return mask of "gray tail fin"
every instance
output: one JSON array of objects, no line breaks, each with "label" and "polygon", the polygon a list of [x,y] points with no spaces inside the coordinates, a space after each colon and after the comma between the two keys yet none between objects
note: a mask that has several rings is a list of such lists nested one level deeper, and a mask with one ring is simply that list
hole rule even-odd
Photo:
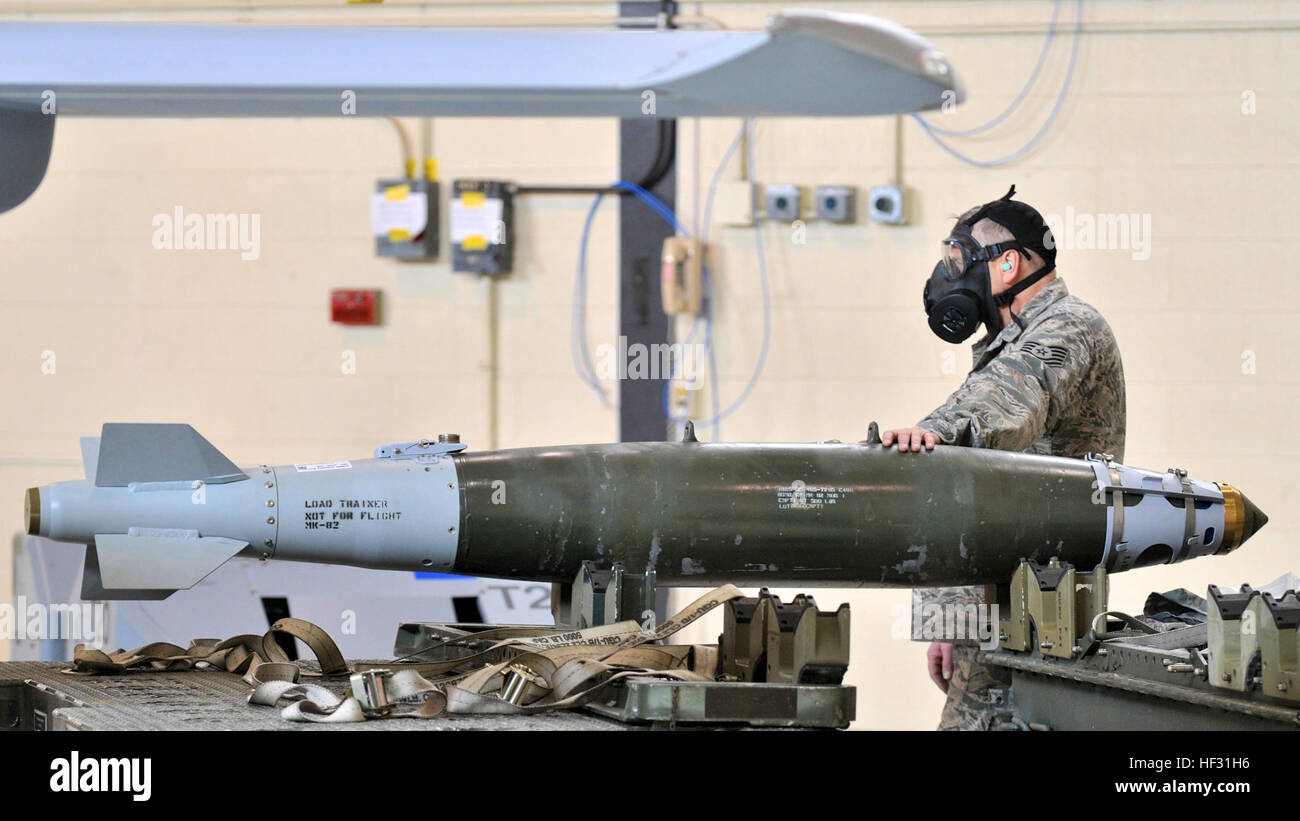
[{"label": "gray tail fin", "polygon": [[162,599],[179,589],[189,589],[249,545],[245,541],[218,537],[200,537],[197,531],[131,528],[127,534],[96,534],[94,545],[88,546],[82,593],[82,599]]},{"label": "gray tail fin", "polygon": [[81,587],[81,600],[88,601],[142,600],[160,600],[168,598],[176,590],[114,589],[104,589],[96,546],[87,544]]},{"label": "gray tail fin", "polygon": [[82,455],[84,477],[88,480],[93,482],[96,478],[100,441],[100,437],[80,437],[80,447]]},{"label": "gray tail fin", "polygon": [[[104,423],[100,437],[95,467],[95,485],[101,487],[118,487],[137,482],[202,481],[208,484],[220,484],[247,479],[247,475],[188,424],[118,423]],[[90,465],[83,448],[83,458],[89,471]]]}]

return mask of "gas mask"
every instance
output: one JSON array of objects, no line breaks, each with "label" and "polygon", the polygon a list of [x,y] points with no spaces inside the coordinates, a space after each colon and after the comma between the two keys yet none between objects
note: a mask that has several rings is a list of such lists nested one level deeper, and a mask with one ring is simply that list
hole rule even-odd
[{"label": "gas mask", "polygon": [[[982,322],[992,334],[1002,330],[1000,308],[1010,306],[1016,296],[1054,270],[1054,253],[1050,232],[1036,211],[1027,205],[1009,200],[1015,191],[1014,185],[1005,197],[983,206],[970,217],[959,222],[942,244],[942,258],[933,270],[923,292],[923,301],[931,331],[948,343],[959,343],[969,338]],[[994,295],[991,290],[990,276],[987,263],[1009,250],[1016,250],[1025,261],[1031,258],[1030,248],[1039,252],[1045,263],[1042,268],[1001,293]],[[1027,242],[1015,239],[984,246],[973,237],[971,228],[986,217],[1009,229],[1017,237],[1026,236]]]}]

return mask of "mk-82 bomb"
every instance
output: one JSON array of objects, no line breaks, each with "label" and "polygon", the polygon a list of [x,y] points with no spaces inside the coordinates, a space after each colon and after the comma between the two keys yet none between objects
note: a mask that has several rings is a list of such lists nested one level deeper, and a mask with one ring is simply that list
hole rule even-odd
[{"label": "mk-82 bomb", "polygon": [[193,585],[234,556],[569,583],[586,560],[605,570],[620,562],[629,572],[651,572],[660,586],[708,586],[728,582],[748,586],[923,587],[1005,582],[1023,558],[1044,562],[1054,557],[1083,569],[1104,566],[1111,572],[1227,553],[1248,540],[1268,519],[1231,485],[1194,480],[1179,470],[1156,472],[1123,466],[1102,455],[1083,460],[955,447],[905,454],[883,447],[875,434],[864,443],[701,443],[690,432],[683,441],[522,448],[474,453],[452,436],[383,446],[367,459],[239,468],[186,424],[104,424],[101,438],[81,441],[86,478],[27,490],[27,532],[88,545],[83,594],[88,598],[160,598]]}]

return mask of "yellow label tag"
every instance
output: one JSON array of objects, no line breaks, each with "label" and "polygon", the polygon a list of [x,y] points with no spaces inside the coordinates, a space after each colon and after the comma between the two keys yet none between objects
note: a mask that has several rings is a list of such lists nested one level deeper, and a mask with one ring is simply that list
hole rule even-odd
[{"label": "yellow label tag", "polygon": [[388,239],[392,242],[401,242],[410,240],[412,235],[409,230],[396,228],[390,230],[388,233]]},{"label": "yellow label tag", "polygon": [[405,184],[386,187],[384,192],[386,201],[392,202],[406,199],[410,193],[410,186]]},{"label": "yellow label tag", "polygon": [[461,244],[462,250],[472,251],[477,250],[486,250],[488,244],[485,238],[479,235],[466,236]]},{"label": "yellow label tag", "polygon": [[476,208],[484,206],[486,198],[485,194],[481,192],[462,192],[460,196],[461,204],[466,207],[472,207]]}]

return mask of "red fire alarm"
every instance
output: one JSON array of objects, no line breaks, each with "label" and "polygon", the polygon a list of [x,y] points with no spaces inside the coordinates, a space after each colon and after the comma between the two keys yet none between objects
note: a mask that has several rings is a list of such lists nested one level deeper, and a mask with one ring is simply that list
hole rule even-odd
[{"label": "red fire alarm", "polygon": [[354,325],[379,325],[379,290],[334,289],[331,293],[331,320],[336,323]]}]

